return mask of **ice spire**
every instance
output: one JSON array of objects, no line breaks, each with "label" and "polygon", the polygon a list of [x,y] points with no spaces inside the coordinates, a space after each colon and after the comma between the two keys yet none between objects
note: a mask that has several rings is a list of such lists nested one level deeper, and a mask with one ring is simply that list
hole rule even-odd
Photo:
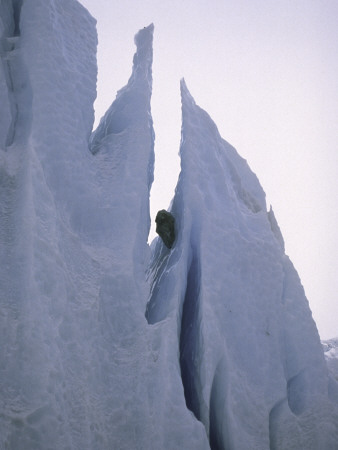
[{"label": "ice spire", "polygon": [[[196,105],[183,80],[181,84],[182,106],[181,170],[171,210],[177,225],[177,241],[170,252],[159,240],[154,250],[152,289],[146,315],[149,322],[171,321],[178,324],[179,355],[182,382],[187,406],[204,425],[212,449],[239,448],[265,449],[272,448],[334,448],[335,437],[330,435],[329,430],[333,423],[333,407],[328,414],[328,376],[318,334],[298,275],[283,250],[282,239],[273,216],[266,211],[264,192],[256,176],[232,146],[222,139],[210,116]],[[321,428],[325,415],[326,431]]]},{"label": "ice spire", "polygon": [[124,131],[128,127],[146,119],[149,113],[149,127],[153,133],[150,109],[150,101],[152,90],[152,68],[153,50],[152,48],[154,25],[152,24],[138,32],[134,39],[137,49],[133,59],[133,66],[132,73],[127,85],[118,91],[116,99],[101,120],[99,125],[93,134],[90,141],[91,145],[91,150],[94,154],[99,151],[103,144],[103,140],[112,134],[118,134]]},{"label": "ice spire", "polygon": [[135,37],[134,41],[137,47],[137,51],[134,56],[133,61],[133,68],[132,75],[128,83],[128,84],[140,82],[142,80],[148,84],[148,94],[151,93],[152,85],[152,77],[153,45],[153,39],[154,25],[150,24],[149,26],[145,27],[138,32]]},{"label": "ice spire", "polygon": [[[135,37],[136,51],[134,56],[132,73],[127,85],[118,91],[116,98],[101,120],[97,128],[93,133],[90,140],[90,148],[95,157],[98,169],[96,174],[98,183],[106,183],[106,194],[114,198],[114,202],[121,204],[120,218],[113,217],[111,227],[114,238],[121,242],[124,251],[128,248],[135,252],[137,260],[144,258],[147,251],[146,246],[150,225],[149,198],[151,185],[153,180],[154,162],[154,134],[150,103],[152,91],[152,65],[153,51],[152,47],[154,27],[152,23],[138,32]],[[105,164],[101,164],[101,160],[105,160]],[[130,233],[125,233],[127,227]],[[132,224],[131,217],[134,219]]]}]

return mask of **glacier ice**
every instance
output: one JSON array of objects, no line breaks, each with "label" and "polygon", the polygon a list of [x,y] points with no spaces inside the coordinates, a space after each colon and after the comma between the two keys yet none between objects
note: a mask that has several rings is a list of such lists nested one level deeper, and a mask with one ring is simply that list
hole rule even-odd
[{"label": "glacier ice", "polygon": [[338,381],[338,338],[332,338],[334,339],[327,340],[322,342],[325,357],[328,363],[328,366],[330,370],[333,377]]},{"label": "glacier ice", "polygon": [[139,31],[135,37],[136,50],[131,77],[92,133],[97,70],[95,57],[97,42],[94,18],[75,0],[4,0],[0,2],[0,331],[0,448],[14,450],[209,449],[337,449],[337,381],[328,373],[320,342],[298,275],[284,252],[284,242],[272,209],[267,212],[264,191],[244,160],[220,136],[210,117],[197,106],[182,80],[182,115],[181,172],[170,212],[175,216],[176,240],[171,250],[156,238],[149,248],[149,193],[153,179],[155,137],[151,113],[153,24]]},{"label": "glacier ice", "polygon": [[293,265],[284,253],[284,242],[272,209],[266,210],[265,195],[256,177],[233,147],[223,140],[208,114],[196,105],[183,80],[181,85],[182,101],[181,172],[171,207],[177,226],[177,243],[170,254],[159,239],[154,249],[151,278],[152,286],[146,315],[150,325],[170,320],[176,324],[179,344],[181,374],[187,406],[204,425],[213,449],[261,449],[265,448],[300,449],[337,448],[337,428],[334,424],[336,409],[328,397],[329,380],[318,334],[301,284]]},{"label": "glacier ice", "polygon": [[324,350],[325,357],[329,371],[330,380],[329,389],[329,395],[333,400],[338,401],[338,383],[337,385],[338,379],[338,337],[328,340],[322,341],[322,345]]},{"label": "glacier ice", "polygon": [[[132,76],[107,113],[116,124],[125,123],[125,129],[104,128],[100,125],[90,141],[93,119],[93,103],[96,93],[96,23],[77,1],[27,0],[22,3],[15,55],[11,55],[11,72],[13,77],[21,77],[21,83],[13,86],[2,76],[1,95],[9,100],[1,105],[7,115],[13,101],[19,117],[10,143],[7,139],[10,122],[1,127],[1,237],[0,256],[1,262],[0,447],[18,450],[142,448],[147,449],[176,448],[179,442],[186,447],[192,443],[195,448],[206,448],[207,439],[203,428],[186,409],[178,370],[168,375],[170,365],[175,364],[175,346],[166,351],[167,342],[162,339],[162,327],[150,331],[144,315],[148,289],[144,274],[150,251],[147,242],[149,227],[149,191],[152,180],[154,135],[150,110],[152,46],[152,25],[136,35],[137,48]],[[9,36],[14,31],[12,2],[1,2],[2,21],[13,21],[7,26]],[[99,149],[91,152],[94,140]],[[7,55],[1,60],[5,69]]]}]

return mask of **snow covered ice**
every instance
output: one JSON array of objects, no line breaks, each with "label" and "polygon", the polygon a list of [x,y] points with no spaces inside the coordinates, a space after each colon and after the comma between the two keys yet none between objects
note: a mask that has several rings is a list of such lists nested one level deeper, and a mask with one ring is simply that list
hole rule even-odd
[{"label": "snow covered ice", "polygon": [[264,191],[244,160],[220,136],[210,117],[196,105],[183,81],[181,85],[182,109],[181,173],[170,210],[175,217],[176,239],[170,251],[158,237],[149,248],[149,193],[153,179],[154,135],[151,111],[153,24],[139,31],[135,38],[136,49],[131,77],[92,134],[96,88],[96,22],[76,0],[3,0],[0,4],[0,293],[0,449],[20,450],[203,449],[338,449],[337,381],[332,371],[328,372],[321,345],[298,275],[284,252],[283,239],[272,210],[266,211]]}]

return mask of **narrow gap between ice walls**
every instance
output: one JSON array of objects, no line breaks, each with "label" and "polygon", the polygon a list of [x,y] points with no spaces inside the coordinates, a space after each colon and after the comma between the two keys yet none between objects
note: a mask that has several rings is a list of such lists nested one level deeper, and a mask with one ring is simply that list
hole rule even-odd
[{"label": "narrow gap between ice walls", "polygon": [[23,4],[22,0],[14,0],[9,10],[12,17],[7,32],[3,35],[2,50],[2,57],[4,77],[7,87],[7,91],[10,116],[7,120],[7,132],[4,144],[6,148],[10,147],[16,140],[25,141],[29,133],[31,126],[31,117],[32,91],[27,69],[24,60],[22,56],[20,38],[21,34],[20,23],[21,12]]},{"label": "narrow gap between ice walls", "polygon": [[202,320],[201,289],[201,259],[199,247],[200,238],[195,226],[193,224],[191,232],[191,238],[188,257],[186,287],[182,309],[179,345],[180,354],[179,359],[181,374],[186,406],[203,425],[208,436],[211,450],[223,450],[230,449],[229,436],[225,436],[226,420],[224,416],[226,405],[226,388],[227,384],[226,377],[225,358],[221,359],[215,371],[210,394],[209,405],[206,404],[203,394],[202,376],[203,364],[203,333],[201,329]]},{"label": "narrow gap between ice walls", "polygon": [[182,311],[181,325],[179,346],[180,350],[180,362],[181,376],[184,389],[186,404],[189,410],[192,411],[197,419],[201,421],[201,416],[199,394],[201,390],[201,386],[199,386],[198,365],[199,352],[198,345],[200,331],[199,326],[200,309],[199,306],[200,280],[200,269],[198,259],[193,249],[187,279],[187,283],[184,301]]},{"label": "narrow gap between ice walls", "polygon": [[20,20],[21,10],[23,2],[23,0],[13,0],[13,4],[14,22],[14,36],[20,36]]}]

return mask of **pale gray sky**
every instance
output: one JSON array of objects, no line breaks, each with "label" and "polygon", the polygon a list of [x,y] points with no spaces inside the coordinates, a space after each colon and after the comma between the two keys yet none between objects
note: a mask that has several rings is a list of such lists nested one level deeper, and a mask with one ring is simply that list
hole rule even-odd
[{"label": "pale gray sky", "polygon": [[338,336],[338,213],[337,205],[338,169],[338,26],[338,2],[334,0],[127,0],[121,2],[109,0],[79,0],[98,21],[98,97],[95,106],[98,121],[115,97],[116,91],[126,84],[131,72],[133,54],[135,50],[133,38],[137,31],[153,22],[155,26],[152,111],[156,136],[155,149],[155,180],[151,196],[152,216],[161,208],[167,208],[173,195],[179,171],[178,155],[181,119],[179,89],[179,80],[183,76],[196,102],[208,112],[216,123],[223,138],[230,142],[247,161],[258,177],[267,195],[267,203],[271,203],[285,239],[286,249],[301,278],[322,339]]}]

